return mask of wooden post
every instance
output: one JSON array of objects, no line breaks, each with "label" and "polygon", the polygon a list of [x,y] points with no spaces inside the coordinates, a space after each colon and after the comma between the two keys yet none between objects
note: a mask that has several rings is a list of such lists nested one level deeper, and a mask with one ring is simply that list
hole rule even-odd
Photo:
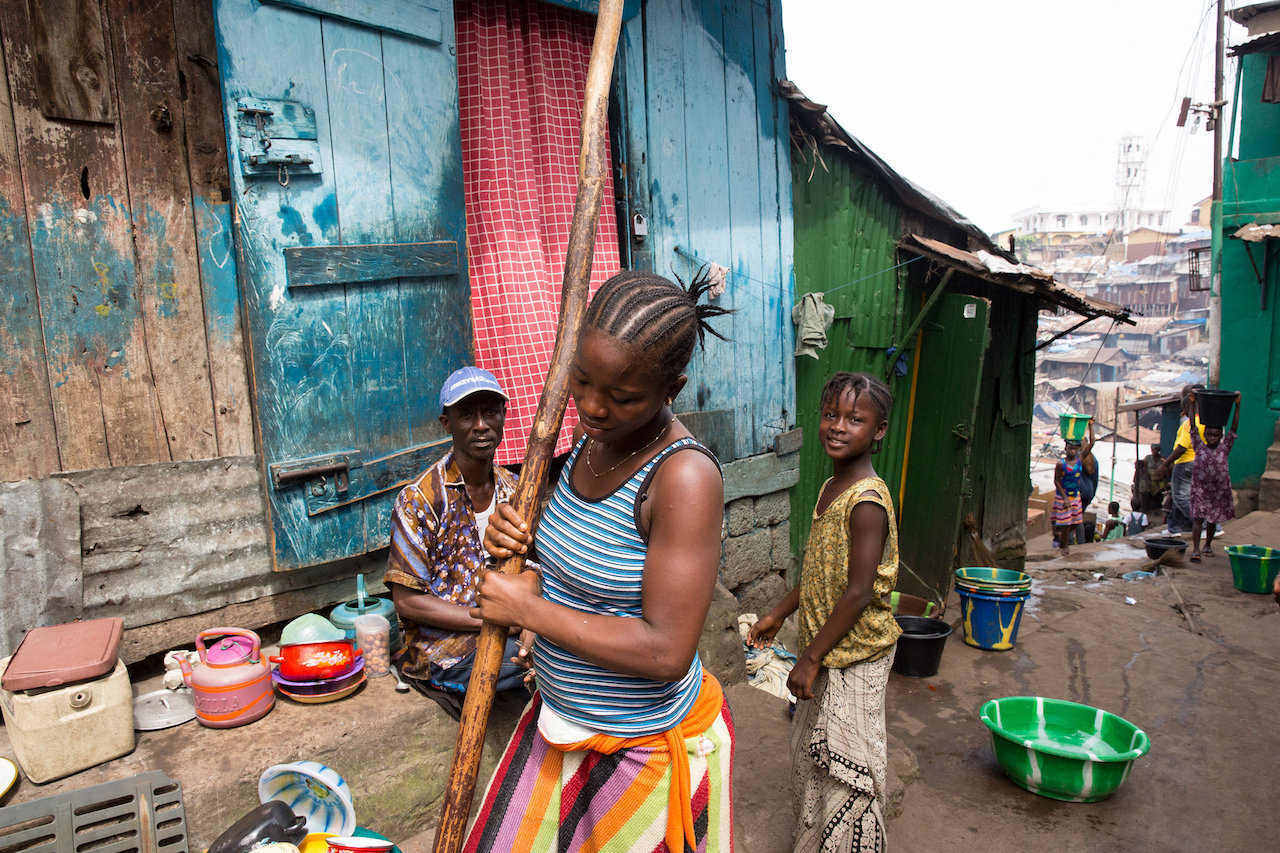
[{"label": "wooden post", "polygon": [[[594,39],[589,62],[582,115],[577,193],[568,243],[556,340],[512,505],[535,529],[541,494],[567,402],[570,363],[576,348],[587,303],[599,213],[607,170],[604,144],[609,93],[624,0],[600,0]],[[455,853],[460,850],[474,793],[487,722],[493,699],[507,633],[504,627],[487,623],[481,629],[472,672],[461,715],[459,733],[433,850],[437,853]],[[513,575],[524,569],[524,556],[517,555],[502,562],[499,569]]]}]

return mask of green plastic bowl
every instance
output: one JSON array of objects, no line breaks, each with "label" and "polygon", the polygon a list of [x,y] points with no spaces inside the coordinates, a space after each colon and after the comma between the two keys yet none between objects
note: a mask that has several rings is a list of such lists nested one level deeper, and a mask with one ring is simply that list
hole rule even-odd
[{"label": "green plastic bowl", "polygon": [[987,701],[980,710],[980,718],[991,732],[996,759],[1004,772],[1017,785],[1042,796],[1069,802],[1097,802],[1112,795],[1127,778],[1133,761],[1149,752],[1150,742],[1145,732],[1126,720],[1103,710],[1077,703],[1040,697],[1008,697]]},{"label": "green plastic bowl", "polygon": [[1247,545],[1239,546],[1233,545],[1226,548],[1229,557],[1235,588],[1245,593],[1266,594],[1271,592],[1273,583],[1280,568],[1280,550],[1265,546]]},{"label": "green plastic bowl", "polygon": [[954,574],[957,585],[978,591],[997,593],[1012,591],[1030,591],[1032,579],[1029,575],[1021,571],[991,567],[965,567],[956,570]]}]

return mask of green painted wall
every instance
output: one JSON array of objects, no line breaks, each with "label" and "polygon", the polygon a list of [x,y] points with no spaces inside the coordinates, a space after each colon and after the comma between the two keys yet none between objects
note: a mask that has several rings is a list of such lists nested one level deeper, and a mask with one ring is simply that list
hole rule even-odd
[{"label": "green painted wall", "polygon": [[1228,236],[1250,221],[1280,222],[1280,104],[1262,103],[1261,94],[1268,56],[1261,54],[1241,56],[1239,97],[1235,100],[1238,117],[1239,160],[1225,160],[1220,250],[1222,329],[1220,387],[1241,391],[1243,406],[1238,438],[1230,458],[1232,478],[1237,485],[1254,485],[1266,466],[1266,449],[1273,442],[1275,422],[1280,409],[1280,298],[1275,282],[1280,271],[1280,251],[1271,239],[1247,245]]},{"label": "green painted wall", "polygon": [[[812,163],[804,154],[793,151],[793,214],[795,225],[796,297],[819,290],[836,309],[836,318],[828,335],[829,344],[818,359],[796,357],[797,423],[804,431],[805,441],[800,453],[800,481],[792,490],[792,549],[799,554],[807,538],[812,512],[822,484],[831,474],[830,462],[816,441],[821,390],[828,376],[839,370],[864,371],[882,376],[887,361],[884,351],[898,331],[906,279],[906,268],[883,272],[899,263],[896,242],[901,232],[898,204],[876,183],[852,169],[838,156],[825,155],[825,165]],[[896,410],[874,466],[896,495],[900,482],[905,413]],[[890,384],[896,400],[905,400],[907,380],[896,376]]]}]

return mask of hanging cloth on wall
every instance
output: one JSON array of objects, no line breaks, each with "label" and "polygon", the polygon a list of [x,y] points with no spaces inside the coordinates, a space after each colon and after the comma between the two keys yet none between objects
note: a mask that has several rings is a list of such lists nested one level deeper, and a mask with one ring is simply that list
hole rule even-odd
[{"label": "hanging cloth on wall", "polygon": [[[522,461],[556,334],[564,262],[577,187],[580,112],[594,27],[593,17],[533,0],[472,1],[455,4],[464,185],[469,272],[477,364],[493,372],[509,396],[505,435],[495,460],[502,465]],[[591,293],[620,269],[614,204],[601,205],[590,286]],[[556,450],[566,451],[578,416],[570,400]],[[606,173],[605,199],[614,199],[611,173]]]},{"label": "hanging cloth on wall", "polygon": [[818,352],[828,346],[827,331],[832,325],[835,311],[834,307],[825,303],[822,292],[806,293],[793,308],[792,317],[796,330],[796,340],[795,357],[806,355],[818,360]]}]

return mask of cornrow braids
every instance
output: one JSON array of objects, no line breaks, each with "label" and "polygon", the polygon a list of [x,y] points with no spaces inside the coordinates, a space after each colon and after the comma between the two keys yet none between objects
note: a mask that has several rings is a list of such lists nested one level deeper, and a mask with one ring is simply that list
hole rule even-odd
[{"label": "cornrow braids", "polygon": [[[865,393],[878,412],[881,420],[887,422],[893,405],[893,396],[887,385],[878,379],[866,373],[841,371],[832,375],[824,387],[820,399],[820,410],[835,405],[846,392],[853,391],[855,402]],[[875,450],[879,450],[879,442],[877,442]]]},{"label": "cornrow braids", "polygon": [[678,283],[648,272],[624,271],[608,279],[599,289],[589,304],[584,322],[584,328],[595,329],[627,343],[652,361],[656,377],[663,383],[673,382],[687,366],[696,345],[705,347],[705,335],[709,333],[722,340],[729,340],[709,324],[709,319],[733,313],[731,309],[699,303],[712,285],[704,265],[687,285],[677,276]]}]

